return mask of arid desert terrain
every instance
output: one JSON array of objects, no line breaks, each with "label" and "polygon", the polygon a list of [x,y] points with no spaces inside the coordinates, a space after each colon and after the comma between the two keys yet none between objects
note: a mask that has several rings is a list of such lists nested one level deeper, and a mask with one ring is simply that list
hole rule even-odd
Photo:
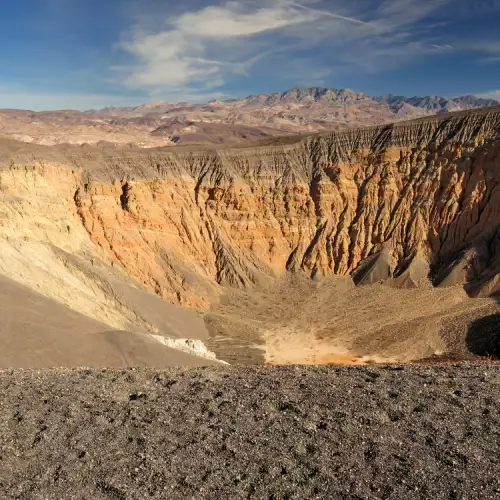
[{"label": "arid desert terrain", "polygon": [[282,92],[254,95],[241,99],[215,100],[199,104],[158,102],[132,107],[110,107],[85,111],[61,110],[36,112],[27,110],[0,109],[0,135],[23,142],[48,145],[64,144],[93,145],[101,148],[126,147],[138,147],[149,148],[177,145],[227,145],[325,131],[338,130],[355,127],[385,124],[443,113],[498,106],[499,101],[468,95],[452,98],[437,96],[411,97],[389,95],[374,97],[349,89],[312,87],[314,88],[296,88]]},{"label": "arid desert terrain", "polygon": [[500,321],[500,112],[499,106],[424,117],[399,123],[249,141],[230,145],[182,145],[146,148],[103,144],[37,144],[0,138],[0,412],[0,497],[25,499],[262,498],[499,499],[498,465]]},{"label": "arid desert terrain", "polygon": [[1,362],[4,367],[91,366],[164,366],[221,361],[250,364],[408,362],[441,355],[463,358],[499,354],[494,342],[479,345],[476,336],[479,322],[495,322],[499,309],[496,297],[500,270],[499,213],[500,110],[495,107],[431,117],[387,126],[363,128],[241,147],[148,149],[34,145],[3,139],[0,145],[0,270],[4,300]]}]

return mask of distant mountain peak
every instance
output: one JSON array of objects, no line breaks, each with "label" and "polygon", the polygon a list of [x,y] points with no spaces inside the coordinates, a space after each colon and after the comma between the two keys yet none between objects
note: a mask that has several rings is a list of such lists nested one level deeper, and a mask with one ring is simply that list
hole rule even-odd
[{"label": "distant mountain peak", "polygon": [[492,99],[485,99],[471,95],[460,96],[455,98],[448,98],[436,95],[406,97],[389,94],[388,95],[374,98],[377,102],[386,104],[395,112],[400,111],[402,104],[408,104],[416,108],[438,113],[444,113],[454,111],[487,107],[499,105],[500,103]]},{"label": "distant mountain peak", "polygon": [[268,137],[336,130],[343,128],[385,124],[444,113],[500,105],[497,101],[470,95],[449,98],[437,95],[407,97],[390,93],[380,97],[372,97],[348,88],[314,87],[298,87],[279,92],[255,95],[240,99],[221,100],[215,99],[203,104],[157,102],[131,107],[112,107],[84,112],[70,111],[36,112],[17,110],[3,110],[0,114],[0,125],[1,135],[31,142],[40,142],[44,144],[56,144],[61,142],[80,143],[99,143],[105,137],[105,141],[120,144],[134,143],[146,147],[152,147],[190,142],[205,143],[218,143],[260,139]]}]

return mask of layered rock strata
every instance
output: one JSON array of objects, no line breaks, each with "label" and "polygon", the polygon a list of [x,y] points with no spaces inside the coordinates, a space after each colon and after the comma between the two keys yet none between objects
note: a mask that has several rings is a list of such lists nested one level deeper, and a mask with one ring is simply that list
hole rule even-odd
[{"label": "layered rock strata", "polygon": [[[246,148],[196,151],[105,151],[89,148],[10,147],[2,156],[6,169],[0,170],[3,252],[12,252],[14,247],[37,245],[95,258],[115,267],[164,299],[202,309],[208,307],[223,287],[253,287],[290,272],[303,272],[309,275],[353,275],[359,282],[371,282],[403,275],[424,277],[428,265],[437,283],[460,282],[471,284],[489,283],[489,291],[497,289],[489,281],[496,275],[500,245],[500,109],[494,108],[393,125],[313,136],[292,144]],[[24,282],[23,270],[3,267],[0,272]]]}]

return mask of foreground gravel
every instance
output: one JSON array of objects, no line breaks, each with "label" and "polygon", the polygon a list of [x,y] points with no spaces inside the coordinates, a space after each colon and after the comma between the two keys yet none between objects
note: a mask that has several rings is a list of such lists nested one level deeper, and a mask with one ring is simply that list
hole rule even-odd
[{"label": "foreground gravel", "polygon": [[0,371],[0,499],[162,499],[213,498],[298,499],[321,498],[360,499],[500,499],[500,367],[496,365],[381,367],[262,367],[179,369],[160,372],[149,370]]}]

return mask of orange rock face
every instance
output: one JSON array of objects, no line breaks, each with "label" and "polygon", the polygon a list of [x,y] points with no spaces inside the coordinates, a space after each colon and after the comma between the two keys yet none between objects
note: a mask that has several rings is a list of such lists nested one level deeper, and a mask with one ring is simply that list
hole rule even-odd
[{"label": "orange rock face", "polygon": [[[380,278],[390,278],[404,272],[415,257],[426,260],[436,272],[451,265],[460,251],[475,249],[464,265],[464,281],[489,280],[500,246],[498,235],[500,219],[500,110],[418,121],[418,122],[311,137],[293,145],[187,153],[152,152],[148,153],[124,152],[114,157],[95,151],[87,160],[67,154],[65,164],[82,166],[90,182],[80,182],[71,201],[92,241],[141,283],[165,299],[205,309],[223,286],[249,287],[290,271],[317,274],[361,275],[382,255],[385,268]],[[54,175],[46,182],[58,182]]]}]

